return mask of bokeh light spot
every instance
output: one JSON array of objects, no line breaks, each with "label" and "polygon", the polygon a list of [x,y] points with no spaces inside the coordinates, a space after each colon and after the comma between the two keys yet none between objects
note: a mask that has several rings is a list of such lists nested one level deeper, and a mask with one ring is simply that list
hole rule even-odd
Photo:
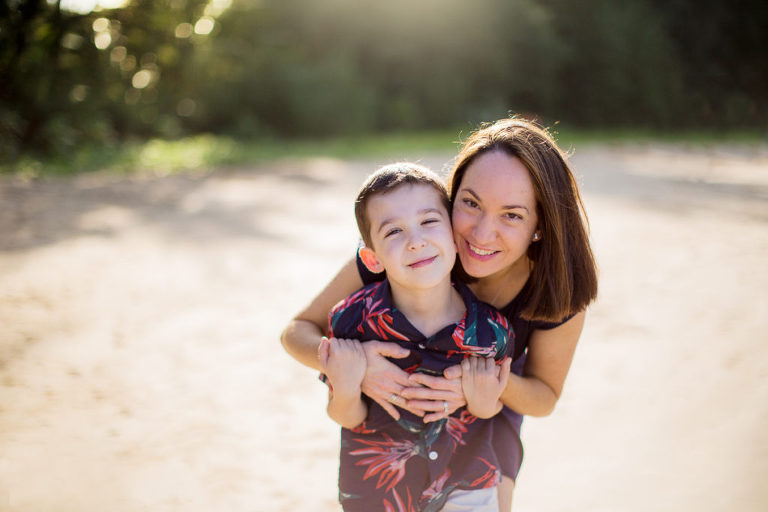
[{"label": "bokeh light spot", "polygon": [[176,26],[174,34],[176,38],[180,38],[181,39],[190,37],[193,31],[193,27],[190,23],[184,22]]},{"label": "bokeh light spot", "polygon": [[104,32],[108,30],[110,26],[110,22],[107,18],[101,17],[93,21],[92,27],[95,32]]},{"label": "bokeh light spot", "polygon": [[88,91],[88,86],[81,84],[77,84],[79,85],[74,86],[70,92],[69,96],[71,101],[77,103],[84,101],[86,99]]},{"label": "bokeh light spot", "polygon": [[83,37],[77,34],[69,32],[65,34],[62,38],[61,43],[62,47],[66,48],[70,50],[76,50],[80,48],[83,42]]},{"label": "bokeh light spot", "polygon": [[95,35],[94,41],[95,47],[101,50],[108,48],[112,41],[111,33],[107,32],[100,32]]},{"label": "bokeh light spot", "polygon": [[126,47],[122,46],[117,46],[112,49],[110,55],[110,59],[112,62],[119,63],[123,62],[127,55],[127,51]]},{"label": "bokeh light spot", "polygon": [[176,110],[177,114],[182,117],[188,117],[194,114],[196,109],[196,105],[195,101],[189,98],[184,98],[178,102]]},{"label": "bokeh light spot", "polygon": [[143,89],[147,87],[150,83],[152,79],[152,74],[149,70],[143,69],[133,75],[132,80],[132,86],[137,89]]},{"label": "bokeh light spot", "polygon": [[211,33],[214,27],[215,23],[212,17],[204,16],[197,21],[194,28],[194,32],[199,35],[207,35]]},{"label": "bokeh light spot", "polygon": [[128,55],[120,62],[120,70],[127,72],[133,70],[136,66],[136,57],[132,55]]}]

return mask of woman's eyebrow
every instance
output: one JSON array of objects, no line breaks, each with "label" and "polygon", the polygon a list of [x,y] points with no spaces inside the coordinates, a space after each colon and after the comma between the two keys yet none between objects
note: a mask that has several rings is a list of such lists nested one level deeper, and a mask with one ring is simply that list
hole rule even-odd
[{"label": "woman's eyebrow", "polygon": [[[516,205],[512,204],[510,205],[505,205],[500,209],[507,209],[511,210],[516,209],[523,209],[529,211],[529,207],[522,205]],[[463,190],[467,192],[473,196],[478,202],[482,202],[480,196],[474,191],[470,188],[464,188]]]}]

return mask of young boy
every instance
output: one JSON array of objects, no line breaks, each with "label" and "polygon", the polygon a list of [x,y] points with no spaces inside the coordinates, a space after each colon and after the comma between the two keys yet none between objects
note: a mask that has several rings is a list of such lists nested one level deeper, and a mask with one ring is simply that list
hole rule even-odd
[{"label": "young boy", "polygon": [[[346,512],[388,510],[439,511],[464,504],[465,510],[497,512],[498,463],[491,445],[492,422],[481,419],[493,417],[501,408],[499,398],[508,378],[513,335],[505,318],[493,308],[477,300],[465,286],[451,283],[450,273],[457,255],[450,222],[448,195],[439,177],[427,169],[412,163],[399,163],[383,167],[366,180],[356,200],[356,218],[365,246],[359,250],[362,261],[372,272],[386,271],[387,280],[367,286],[336,305],[329,315],[331,339],[322,341],[318,354],[329,388],[328,415],[342,426],[339,486],[341,503]],[[445,419],[429,423],[403,409],[399,420],[395,420],[380,406],[361,393],[361,384],[366,368],[365,356],[357,340],[394,341],[411,350],[408,358],[391,360],[406,371],[442,375],[443,370],[474,354],[469,370],[462,373],[462,388],[468,404]]]}]

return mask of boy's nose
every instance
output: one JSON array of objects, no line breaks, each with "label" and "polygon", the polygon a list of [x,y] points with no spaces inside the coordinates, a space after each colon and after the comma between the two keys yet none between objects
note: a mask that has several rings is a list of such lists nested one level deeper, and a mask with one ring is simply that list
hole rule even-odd
[{"label": "boy's nose", "polygon": [[409,250],[417,250],[422,248],[426,246],[426,242],[424,238],[418,235],[415,235],[410,238],[408,248],[409,246]]}]

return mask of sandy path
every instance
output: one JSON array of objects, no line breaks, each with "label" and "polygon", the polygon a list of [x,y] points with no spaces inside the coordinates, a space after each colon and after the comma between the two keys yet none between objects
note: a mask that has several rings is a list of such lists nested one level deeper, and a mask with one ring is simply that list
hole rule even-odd
[{"label": "sandy path", "polygon": [[[0,179],[0,511],[320,511],[335,511],[337,430],[324,415],[324,391],[313,373],[284,355],[277,339],[284,324],[349,255],[356,242],[351,201],[364,175],[380,163],[316,159],[196,176],[121,178],[94,175],[26,184],[9,178]],[[549,418],[525,420],[524,434],[527,453],[516,498],[517,511],[762,511],[768,507],[768,334],[768,148],[630,147],[583,147],[574,156],[592,223],[595,250],[601,266],[601,295],[591,312],[558,410]],[[423,160],[437,169],[452,157],[438,154]]]}]

